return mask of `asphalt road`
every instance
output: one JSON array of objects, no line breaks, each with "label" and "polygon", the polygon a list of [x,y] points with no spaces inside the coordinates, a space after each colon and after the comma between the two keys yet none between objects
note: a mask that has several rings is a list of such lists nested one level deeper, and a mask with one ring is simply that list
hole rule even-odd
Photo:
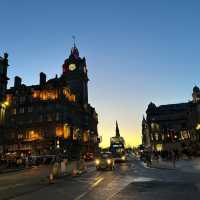
[{"label": "asphalt road", "polygon": [[[50,185],[45,182],[31,185],[28,181],[30,187],[27,191],[26,181],[23,186],[13,186],[12,190],[9,191],[10,195],[2,197],[1,192],[6,192],[2,188],[3,183],[0,184],[0,199],[25,200],[44,200],[42,199],[51,200],[131,200],[169,200],[174,199],[179,200],[193,200],[200,199],[200,173],[184,172],[178,169],[179,170],[158,169],[146,168],[140,161],[132,160],[130,162],[118,165],[114,171],[96,171],[94,167],[90,167],[86,173],[78,177],[67,177],[57,180],[54,184]],[[45,173],[45,169],[32,169],[32,173],[35,173],[39,176],[33,176],[37,179],[43,177]],[[32,180],[32,176],[27,175],[30,181]],[[23,192],[17,192],[20,187]],[[16,176],[22,177],[18,173]],[[25,174],[29,174],[28,170]],[[4,181],[8,179],[4,177]],[[15,195],[11,195],[13,191]],[[2,180],[0,176],[0,182]]]},{"label": "asphalt road", "polygon": [[21,171],[16,172],[12,172],[0,175],[0,200],[3,199],[10,199],[17,196],[35,191],[45,186],[45,184],[47,181],[47,177],[49,173],[49,167],[47,166],[40,166],[38,167],[37,166]]}]

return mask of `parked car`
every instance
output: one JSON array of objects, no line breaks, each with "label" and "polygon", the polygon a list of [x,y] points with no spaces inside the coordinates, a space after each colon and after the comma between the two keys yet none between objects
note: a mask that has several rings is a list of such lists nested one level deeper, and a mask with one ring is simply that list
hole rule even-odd
[{"label": "parked car", "polygon": [[101,153],[97,158],[95,161],[97,171],[98,170],[102,169],[106,169],[113,170],[114,168],[114,163],[115,163],[111,153],[109,152],[105,152],[107,153]]}]

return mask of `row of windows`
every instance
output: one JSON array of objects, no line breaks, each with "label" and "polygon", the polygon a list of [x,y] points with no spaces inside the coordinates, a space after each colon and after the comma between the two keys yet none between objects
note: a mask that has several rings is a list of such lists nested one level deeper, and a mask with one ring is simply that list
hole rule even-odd
[{"label": "row of windows", "polygon": [[[20,107],[18,110],[18,113],[21,114],[25,113],[25,108],[24,107]],[[32,107],[28,107],[27,110],[28,113],[30,113],[34,110],[33,109]],[[15,115],[17,114],[17,110],[15,107],[12,111],[12,114]]]},{"label": "row of windows", "polygon": [[[58,91],[56,90],[46,90],[40,91],[34,90],[36,91],[33,91],[32,95],[28,95],[30,96],[24,94],[24,96],[14,96],[13,98],[11,94],[7,94],[7,100],[8,98],[10,103],[12,100],[13,105],[16,105],[17,103],[21,104],[25,103],[26,100],[30,102],[35,99],[48,100],[54,100],[58,98]],[[62,94],[71,102],[75,102],[76,100],[76,96],[73,94],[71,92],[69,88],[63,88]]]},{"label": "row of windows", "polygon": [[11,110],[12,114],[22,114],[26,112],[30,113],[33,112],[38,111],[36,112],[41,111],[46,111],[44,112],[54,111],[56,109],[58,110],[63,109],[63,105],[57,104],[48,104],[44,105],[40,105],[34,106],[22,107],[22,106],[18,108],[15,107]]},{"label": "row of windows", "polygon": [[43,106],[38,106],[37,108],[31,107],[33,106],[25,107],[20,107],[17,109],[18,108],[13,108],[12,110],[12,114],[15,115],[19,113],[20,114],[22,114],[26,112],[30,113],[34,111],[34,110],[41,111],[45,111],[43,110],[48,111],[50,111],[56,109],[54,108],[58,108],[57,109],[61,107],[59,105],[55,105],[57,106],[55,107],[51,105],[49,105],[45,107]]},{"label": "row of windows", "polygon": [[[66,139],[70,138],[71,135],[73,140],[82,139],[84,142],[88,142],[89,140],[95,142],[97,142],[97,137],[96,135],[90,136],[89,131],[85,131],[81,132],[79,128],[75,128],[71,129],[68,125],[64,124],[66,125],[57,127],[53,130],[52,131],[53,134],[58,137],[62,137]],[[48,134],[41,130],[29,130],[31,131],[27,131],[19,133],[17,135],[13,132],[11,135],[11,138],[15,138],[15,136],[17,136],[17,139],[22,140],[30,140],[28,141],[40,140],[46,137],[48,137]]]},{"label": "row of windows", "polygon": [[[52,114],[38,115],[40,116],[36,118],[32,118],[28,119],[27,118],[23,120],[19,119],[18,118],[17,121],[17,123],[20,124],[28,123],[37,122],[50,121],[48,122],[55,121],[59,121],[61,118],[61,113],[54,113],[56,114]],[[10,120],[14,121],[17,119],[15,119],[13,118]]]},{"label": "row of windows", "polygon": [[163,134],[155,133],[151,135],[151,139],[152,141],[154,140],[158,141],[159,140],[164,140],[162,141],[167,140],[177,140],[181,139],[179,140],[189,139],[191,136],[189,132],[190,131],[180,131],[180,133],[176,133],[170,134],[171,133],[165,134]]}]

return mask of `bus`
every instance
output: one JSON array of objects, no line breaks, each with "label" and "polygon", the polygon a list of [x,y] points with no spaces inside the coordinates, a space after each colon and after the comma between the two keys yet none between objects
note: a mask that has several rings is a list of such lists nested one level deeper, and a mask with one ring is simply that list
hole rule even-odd
[{"label": "bus", "polygon": [[110,141],[110,151],[112,154],[115,160],[115,162],[124,162],[126,161],[125,150],[125,143],[123,137],[112,137]]}]

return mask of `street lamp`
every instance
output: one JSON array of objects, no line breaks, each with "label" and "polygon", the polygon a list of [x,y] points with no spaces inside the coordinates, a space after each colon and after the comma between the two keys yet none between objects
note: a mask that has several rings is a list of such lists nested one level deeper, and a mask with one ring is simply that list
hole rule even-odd
[{"label": "street lamp", "polygon": [[59,150],[60,146],[60,142],[58,138],[56,142],[56,146]]},{"label": "street lamp", "polygon": [[5,108],[9,106],[9,103],[10,102],[6,101],[1,104],[3,108]]}]

